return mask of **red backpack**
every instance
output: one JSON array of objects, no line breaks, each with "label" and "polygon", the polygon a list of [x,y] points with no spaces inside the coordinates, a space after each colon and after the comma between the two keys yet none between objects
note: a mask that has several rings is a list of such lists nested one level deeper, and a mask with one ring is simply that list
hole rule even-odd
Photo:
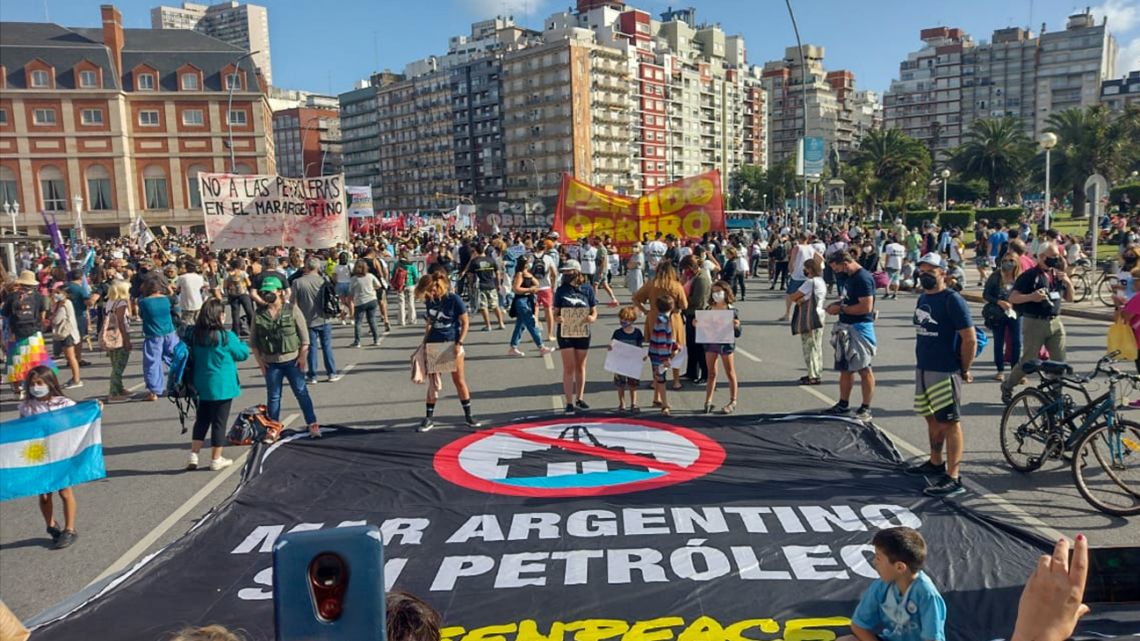
[{"label": "red backpack", "polygon": [[397,292],[401,292],[406,288],[408,272],[404,265],[398,263],[393,275],[391,283],[392,289]]}]

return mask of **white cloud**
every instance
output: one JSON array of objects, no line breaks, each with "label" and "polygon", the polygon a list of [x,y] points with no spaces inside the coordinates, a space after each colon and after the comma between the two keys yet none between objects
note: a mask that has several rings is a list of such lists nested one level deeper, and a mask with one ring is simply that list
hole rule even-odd
[{"label": "white cloud", "polygon": [[1107,17],[1107,24],[1110,31],[1118,35],[1127,33],[1134,27],[1140,24],[1140,6],[1132,0],[1106,0],[1104,4],[1091,8],[1092,14],[1098,18]]},{"label": "white cloud", "polygon": [[1140,70],[1140,35],[1126,42],[1119,43],[1119,47],[1116,64],[1116,75],[1119,77],[1125,76],[1130,71]]},{"label": "white cloud", "polygon": [[472,13],[477,15],[481,19],[487,19],[500,15],[512,15],[517,17],[537,15],[547,0],[461,0],[462,4],[466,5]]}]

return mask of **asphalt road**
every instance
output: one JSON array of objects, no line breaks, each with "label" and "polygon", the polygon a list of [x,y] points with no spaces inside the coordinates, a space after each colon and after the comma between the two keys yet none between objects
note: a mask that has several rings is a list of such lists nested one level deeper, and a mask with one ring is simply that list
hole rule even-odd
[{"label": "asphalt road", "polygon": [[[104,414],[103,433],[108,478],[77,488],[79,541],[66,551],[51,551],[34,498],[0,503],[0,596],[21,619],[33,616],[112,570],[124,568],[175,539],[237,487],[237,465],[224,472],[184,472],[189,437],[180,434],[174,407],[165,400],[108,406]],[[1096,546],[1140,541],[1140,520],[1110,517],[1093,510],[1076,492],[1067,463],[1051,462],[1030,476],[1011,472],[1001,455],[997,427],[1002,409],[989,346],[975,369],[976,382],[966,387],[964,477],[971,492],[958,499],[1004,522],[1035,529],[1047,538],[1084,532]],[[423,388],[408,382],[407,360],[423,329],[395,327],[378,348],[351,349],[352,328],[338,326],[334,332],[338,365],[349,374],[336,384],[320,383],[311,388],[321,423],[362,427],[388,425],[415,427],[423,414]],[[836,375],[827,371],[824,385],[808,388],[795,382],[804,372],[799,341],[777,317],[783,313],[783,300],[758,280],[750,280],[750,297],[739,305],[744,326],[736,359],[741,388],[738,414],[817,411],[830,405],[837,396]],[[468,340],[468,374],[476,415],[497,425],[516,416],[561,410],[559,355],[541,358],[531,344],[525,359],[505,356],[510,331],[480,332],[481,321],[473,315],[473,330]],[[880,301],[879,352],[875,364],[878,386],[874,404],[875,424],[888,433],[905,456],[921,455],[927,444],[925,422],[913,414],[913,298],[904,295],[897,300]],[[1070,363],[1085,370],[1103,353],[1106,323],[1067,317]],[[599,412],[617,407],[610,375],[603,371],[604,341],[597,339],[589,363],[588,402]],[[109,366],[106,358],[97,353],[83,375],[87,385],[72,396],[78,399],[106,395]],[[669,392],[675,416],[701,411],[704,387],[689,386],[682,392]],[[246,389],[234,408],[265,402],[256,366],[248,362],[240,374]],[[459,425],[463,414],[448,381],[437,410],[438,423]],[[616,309],[602,306],[597,335],[607,335],[617,325]],[[125,384],[141,386],[141,353],[134,353]],[[282,416],[300,426],[295,402],[286,391]],[[5,419],[15,415],[14,401],[6,388],[0,410]],[[244,448],[227,448],[228,457],[243,456]],[[717,394],[717,407],[728,401],[724,387]],[[641,405],[647,405],[651,392],[642,391]],[[823,362],[830,363],[831,351],[827,346]]]}]

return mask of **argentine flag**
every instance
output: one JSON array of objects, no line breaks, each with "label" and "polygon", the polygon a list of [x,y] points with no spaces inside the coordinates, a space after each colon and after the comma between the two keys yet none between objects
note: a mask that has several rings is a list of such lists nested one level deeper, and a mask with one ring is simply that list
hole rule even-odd
[{"label": "argentine flag", "polygon": [[0,501],[47,493],[105,477],[101,432],[101,408],[96,400],[82,402],[70,407],[9,421],[0,422]]}]

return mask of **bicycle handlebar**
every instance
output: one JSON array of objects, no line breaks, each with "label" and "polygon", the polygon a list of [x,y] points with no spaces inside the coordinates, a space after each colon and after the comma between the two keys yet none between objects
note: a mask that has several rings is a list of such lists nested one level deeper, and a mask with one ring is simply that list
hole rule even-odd
[{"label": "bicycle handlebar", "polygon": [[1082,385],[1086,384],[1095,378],[1097,374],[1102,373],[1108,374],[1113,381],[1124,379],[1128,379],[1135,383],[1140,384],[1140,375],[1134,374],[1126,374],[1110,364],[1121,353],[1118,349],[1105,355],[1098,360],[1091,373],[1077,377],[1065,377],[1070,381]]}]

